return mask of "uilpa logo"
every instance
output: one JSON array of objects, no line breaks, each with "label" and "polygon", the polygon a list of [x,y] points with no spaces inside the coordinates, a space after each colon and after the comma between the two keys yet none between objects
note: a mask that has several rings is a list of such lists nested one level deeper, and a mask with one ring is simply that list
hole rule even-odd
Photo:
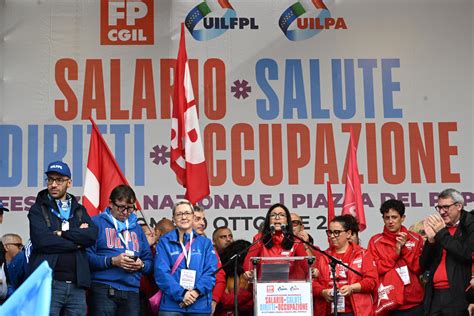
[{"label": "uilpa logo", "polygon": [[195,40],[204,41],[213,39],[221,35],[230,29],[258,29],[259,27],[256,23],[254,17],[237,17],[236,12],[228,0],[206,0],[201,2],[188,13],[185,19],[185,25]]},{"label": "uilpa logo", "polygon": [[331,17],[331,13],[322,0],[300,0],[286,9],[281,15],[279,19],[279,27],[288,39],[292,41],[299,41],[308,39],[316,35],[321,31],[333,29],[334,30],[347,29],[347,25],[343,17]]},{"label": "uilpa logo", "polygon": [[154,19],[153,0],[101,0],[100,24],[101,30],[101,45],[150,45],[154,44]]}]

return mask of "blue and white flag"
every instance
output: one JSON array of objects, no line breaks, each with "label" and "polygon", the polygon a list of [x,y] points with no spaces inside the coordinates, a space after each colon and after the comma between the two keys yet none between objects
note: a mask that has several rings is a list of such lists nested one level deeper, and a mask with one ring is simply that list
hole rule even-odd
[{"label": "blue and white flag", "polygon": [[51,298],[52,284],[52,271],[45,260],[7,300],[0,308],[0,316],[12,315],[25,316],[45,316],[49,315]]}]

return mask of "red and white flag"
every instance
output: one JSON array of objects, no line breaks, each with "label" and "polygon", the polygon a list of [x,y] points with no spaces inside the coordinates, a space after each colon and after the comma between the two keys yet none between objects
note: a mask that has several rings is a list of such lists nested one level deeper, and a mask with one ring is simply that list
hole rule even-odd
[{"label": "red and white flag", "polygon": [[113,155],[106,143],[93,119],[91,118],[92,127],[90,139],[90,143],[86,173],[84,185],[84,191],[83,204],[86,208],[90,216],[97,215],[109,206],[109,199],[111,191],[117,186],[121,184],[128,184],[128,183]]},{"label": "red and white flag", "polygon": [[365,230],[366,226],[366,222],[364,210],[363,206],[361,186],[357,162],[357,149],[355,145],[352,127],[350,130],[350,138],[348,150],[347,154],[348,158],[347,173],[346,178],[344,200],[343,205],[342,214],[350,214],[357,218],[360,227],[360,231]]},{"label": "red and white flag", "polygon": [[327,213],[328,211],[327,220],[328,226],[329,228],[329,224],[335,216],[335,212],[334,201],[331,186],[330,182],[328,180],[327,185]]},{"label": "red and white flag", "polygon": [[170,164],[177,176],[178,180],[186,189],[186,197],[190,202],[194,204],[210,194],[210,190],[207,169],[199,126],[197,108],[193,92],[185,44],[184,22],[181,27],[181,33],[174,84],[174,95],[172,117],[171,142],[171,157]]}]

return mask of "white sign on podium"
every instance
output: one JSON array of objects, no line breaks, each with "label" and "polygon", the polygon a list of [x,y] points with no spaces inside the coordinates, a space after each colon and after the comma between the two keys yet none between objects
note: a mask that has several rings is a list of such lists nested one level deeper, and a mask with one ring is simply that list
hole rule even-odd
[{"label": "white sign on podium", "polygon": [[311,283],[307,282],[270,282],[268,283],[257,283],[256,298],[257,315],[290,315],[313,316],[312,308],[313,310],[311,294],[312,292]]},{"label": "white sign on podium", "polygon": [[[252,257],[254,277],[254,310],[256,316],[273,315],[312,316],[313,312],[311,266],[314,261],[314,257]],[[290,278],[290,266],[294,266],[298,263],[303,263],[303,270],[307,270],[306,276],[300,275],[294,279]]]}]

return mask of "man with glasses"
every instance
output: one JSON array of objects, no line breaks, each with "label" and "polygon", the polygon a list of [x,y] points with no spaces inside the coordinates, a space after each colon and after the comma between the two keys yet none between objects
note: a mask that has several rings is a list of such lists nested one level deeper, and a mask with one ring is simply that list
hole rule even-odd
[{"label": "man with glasses", "polygon": [[21,236],[11,233],[9,233],[2,236],[1,239],[2,244],[5,251],[5,262],[3,268],[6,278],[8,288],[6,297],[9,297],[13,293],[13,289],[11,286],[11,280],[14,273],[14,264],[13,262],[19,253],[18,259],[21,256],[21,252],[23,245]]},{"label": "man with glasses", "polygon": [[91,285],[90,272],[85,249],[94,244],[97,234],[97,228],[92,221],[84,207],[78,203],[76,197],[66,191],[72,186],[70,169],[66,163],[58,161],[49,164],[46,173],[47,188],[39,192],[35,202],[29,211],[28,216],[30,228],[30,236],[33,249],[30,258],[28,269],[30,275],[45,259],[53,271],[52,295],[50,315],[77,315],[86,313],[85,289]]},{"label": "man with glasses", "polygon": [[420,259],[420,263],[423,270],[429,270],[428,282],[425,288],[424,308],[427,315],[446,315],[455,316],[467,315],[468,303],[465,296],[465,291],[468,287],[471,279],[472,254],[474,250],[474,216],[464,210],[464,199],[460,192],[454,189],[446,189],[439,194],[438,203],[435,207],[437,213],[429,216],[424,220],[424,229],[428,239],[424,246]]},{"label": "man with glasses", "polygon": [[291,223],[293,227],[293,232],[295,235],[312,244],[314,243],[312,236],[305,231],[305,228],[301,218],[297,213],[291,213]]},{"label": "man with glasses", "polygon": [[99,233],[96,243],[86,250],[92,272],[91,300],[89,307],[90,315],[139,315],[140,307],[139,291],[141,275],[150,273],[153,268],[153,258],[148,241],[141,227],[137,223],[137,218],[135,211],[136,195],[129,185],[119,185],[112,190],[109,199],[109,207],[92,219],[98,227]]}]

